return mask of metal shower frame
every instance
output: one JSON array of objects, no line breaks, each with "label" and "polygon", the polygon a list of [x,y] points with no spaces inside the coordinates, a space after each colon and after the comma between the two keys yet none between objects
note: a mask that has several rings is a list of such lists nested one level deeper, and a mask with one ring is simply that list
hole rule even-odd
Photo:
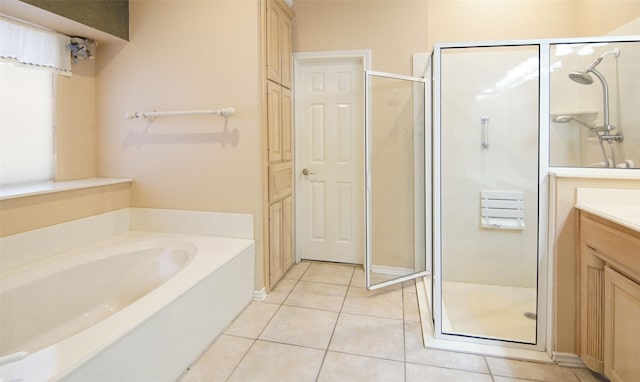
[{"label": "metal shower frame", "polygon": [[[553,348],[552,342],[554,329],[551,324],[553,319],[553,278],[553,244],[548,236],[549,180],[549,136],[551,120],[550,107],[550,80],[551,46],[558,44],[580,44],[640,42],[640,35],[618,36],[556,39],[493,41],[448,43],[439,43],[434,45],[431,60],[433,80],[431,84],[431,110],[432,115],[430,128],[433,134],[432,153],[433,242],[432,264],[433,274],[433,287],[431,299],[436,341],[468,342],[472,344],[506,347],[545,352],[551,357]],[[519,46],[538,46],[539,58],[539,116],[538,127],[539,131],[538,204],[538,242],[537,311],[538,315],[535,344],[526,344],[508,341],[444,334],[442,330],[441,278],[442,266],[442,229],[439,223],[442,216],[442,197],[440,188],[441,170],[441,146],[442,139],[440,130],[441,122],[441,58],[442,50],[452,48],[516,47]]]}]

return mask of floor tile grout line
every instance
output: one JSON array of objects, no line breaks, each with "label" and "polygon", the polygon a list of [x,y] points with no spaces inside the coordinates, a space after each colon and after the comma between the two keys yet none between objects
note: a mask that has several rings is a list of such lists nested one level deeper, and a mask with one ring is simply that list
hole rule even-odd
[{"label": "floor tile grout line", "polygon": [[495,382],[495,377],[491,369],[486,356],[482,356],[482,358],[484,362],[485,366],[486,366],[489,373],[489,375],[491,375],[492,380]]},{"label": "floor tile grout line", "polygon": [[[327,349],[327,353],[329,352],[350,356],[372,359],[380,361],[386,361],[403,364],[407,363],[400,360],[388,358],[377,356],[368,355],[356,353],[352,353],[344,351],[334,350]],[[411,364],[419,365],[421,364],[418,364],[413,363]],[[424,366],[426,365],[421,365]]]},{"label": "floor tile grout line", "polygon": [[326,358],[328,354],[338,323],[342,314],[342,310],[348,294],[349,290],[349,285],[350,285],[355,273],[355,267],[353,267],[352,273],[344,295],[342,299],[342,302],[340,306],[340,310],[336,313],[338,313],[328,342],[327,347],[324,352],[322,361],[315,380],[317,382],[319,378],[325,363]]},{"label": "floor tile grout line", "polygon": [[[346,314],[355,316],[366,317],[376,318],[383,319],[387,319],[392,320],[401,321],[405,322],[403,318],[391,317],[376,315],[358,313],[346,312],[342,311],[339,313],[344,314]],[[418,322],[416,321],[411,321],[414,322]]]},{"label": "floor tile grout line", "polygon": [[272,339],[259,338],[255,341],[269,342],[267,343],[291,346],[299,348],[315,350],[320,351],[326,351],[326,349],[315,347],[297,344],[290,343]]},{"label": "floor tile grout line", "polygon": [[[417,362],[409,361],[408,361],[404,363],[417,366],[424,366],[428,367],[448,370],[459,371],[467,373],[483,375],[494,377],[494,375],[490,373],[488,373],[472,370],[458,368],[454,367],[450,367],[438,365],[434,365]],[[545,382],[543,381],[532,380],[530,381],[541,382]],[[503,376],[499,376],[499,375],[496,377],[505,377]]]},{"label": "floor tile grout line", "polygon": [[300,308],[304,309],[308,309],[320,311],[325,311],[337,313],[339,314],[341,312],[344,301],[348,292],[348,285],[345,292],[345,296],[343,297],[343,301],[340,307],[340,310],[336,311],[335,310],[323,309],[305,306],[291,305],[286,304],[287,299],[290,297],[294,290],[301,282],[310,283],[314,283],[328,285],[344,286],[346,285],[338,284],[324,283],[315,281],[301,280],[310,267],[309,265],[296,282],[280,305],[283,306]]},{"label": "floor tile grout line", "polygon": [[257,339],[252,339],[252,343],[251,344],[240,358],[233,368],[229,374],[225,379],[225,381],[228,381],[234,373],[250,351],[253,347],[257,341]]},{"label": "floor tile grout line", "polygon": [[322,359],[319,367],[315,378],[314,381],[317,382],[318,382],[320,375],[326,359],[328,353],[328,349],[330,342],[329,340],[329,342],[327,345],[327,349],[324,350]]},{"label": "floor tile grout line", "polygon": [[[233,336],[239,338],[244,338],[249,339],[253,341],[251,345],[243,355],[233,369],[229,375],[225,380],[229,380],[238,367],[242,362],[250,351],[255,345],[266,328],[273,319],[282,306],[282,303],[278,304],[269,303],[272,305],[278,305],[278,307],[262,329],[255,338],[228,334],[226,332],[226,330],[221,333],[221,335],[227,335]],[[260,303],[269,304],[261,300]],[[297,284],[297,281],[294,285],[294,289]],[[285,298],[287,298],[291,291],[290,291]],[[240,314],[241,314],[245,311],[243,310]]]},{"label": "floor tile grout line", "polygon": [[311,279],[313,280],[306,279],[308,280],[301,280],[303,279],[299,280],[299,281],[311,283],[315,283],[327,285],[345,286],[349,287],[352,286],[348,284],[338,283],[325,282]]},{"label": "floor tile grout line", "polygon": [[309,267],[307,267],[300,277],[295,283],[291,289],[284,298],[281,303],[277,304],[279,306],[278,307],[271,317],[266,323],[259,333],[258,334],[256,338],[256,340],[260,339],[260,337],[264,332],[269,325],[284,305],[284,303],[291,293],[293,291],[300,281],[300,280]]},{"label": "floor tile grout line", "polygon": [[[243,355],[227,378],[228,381],[249,352],[255,345],[259,341],[274,343],[305,348],[314,349],[304,346],[284,343],[270,340],[260,339],[260,337],[282,307],[287,299],[295,288],[300,282],[305,273],[307,272],[310,266],[310,264],[302,273],[299,278],[289,280],[296,280],[293,286],[280,303],[271,305],[278,305],[278,307],[271,317],[267,322],[258,335],[254,338],[247,338],[253,340],[251,345]],[[248,337],[235,336],[237,337],[246,338]],[[321,350],[320,348],[315,350]],[[319,374],[320,368],[318,372]],[[324,361],[324,355],[323,358]]]}]

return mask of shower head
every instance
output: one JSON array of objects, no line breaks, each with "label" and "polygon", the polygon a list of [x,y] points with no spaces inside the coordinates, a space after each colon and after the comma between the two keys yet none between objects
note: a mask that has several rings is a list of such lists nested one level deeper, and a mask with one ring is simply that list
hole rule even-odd
[{"label": "shower head", "polygon": [[588,66],[586,68],[584,72],[572,72],[569,74],[569,78],[574,81],[581,84],[589,85],[593,83],[593,79],[590,74],[595,75],[602,84],[603,92],[603,120],[604,122],[603,127],[608,131],[614,128],[610,123],[609,116],[609,105],[608,86],[605,78],[595,67],[600,64],[606,55],[614,55],[616,59],[620,54],[619,48],[615,48],[602,54],[593,62]]},{"label": "shower head", "polygon": [[569,73],[569,77],[570,79],[580,84],[589,85],[593,83],[593,79],[590,74],[594,72],[596,67],[602,62],[605,56],[609,55],[613,55],[617,58],[620,54],[620,50],[616,47],[615,49],[605,52],[595,59],[591,64],[587,66],[583,72],[578,71]]},{"label": "shower head", "polygon": [[561,115],[552,118],[552,122],[561,123],[567,123],[574,119],[575,118],[571,116],[567,116]]},{"label": "shower head", "polygon": [[552,118],[552,122],[559,123],[568,123],[572,121],[575,121],[581,125],[591,130],[594,130],[595,128],[594,126],[588,123],[583,121],[580,119],[573,116],[564,115],[560,115]]},{"label": "shower head", "polygon": [[593,79],[590,74],[586,71],[584,72],[577,71],[569,73],[569,78],[575,82],[585,85],[589,85],[593,83]]}]

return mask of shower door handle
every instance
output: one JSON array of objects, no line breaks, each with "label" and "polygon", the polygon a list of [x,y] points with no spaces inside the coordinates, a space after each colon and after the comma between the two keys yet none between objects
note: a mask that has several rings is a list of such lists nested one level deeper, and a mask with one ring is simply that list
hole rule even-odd
[{"label": "shower door handle", "polygon": [[489,147],[489,117],[483,116],[485,117],[481,117],[481,149],[488,149]]}]

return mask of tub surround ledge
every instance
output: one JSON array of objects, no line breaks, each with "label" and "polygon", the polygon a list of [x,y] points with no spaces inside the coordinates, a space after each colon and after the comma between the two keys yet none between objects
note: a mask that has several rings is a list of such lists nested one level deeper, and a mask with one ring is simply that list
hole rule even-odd
[{"label": "tub surround ledge", "polygon": [[104,186],[127,183],[132,183],[134,179],[124,178],[87,178],[83,179],[57,182],[52,181],[35,183],[33,184],[14,186],[0,187],[0,200],[5,200],[38,195],[75,190],[87,188]]}]

